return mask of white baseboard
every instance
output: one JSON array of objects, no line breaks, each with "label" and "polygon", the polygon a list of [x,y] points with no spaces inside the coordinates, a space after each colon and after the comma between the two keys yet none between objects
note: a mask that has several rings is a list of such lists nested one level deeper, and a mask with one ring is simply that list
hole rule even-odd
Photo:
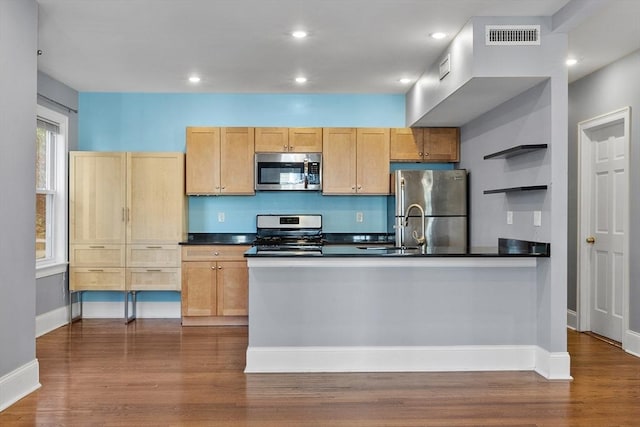
[{"label": "white baseboard", "polygon": [[[553,354],[548,357],[535,346],[462,346],[440,347],[248,347],[246,357],[245,373],[306,372],[432,372],[463,371],[502,371],[533,370],[544,376],[547,372],[553,379],[570,378],[567,365],[563,373],[564,363],[558,363]],[[561,361],[568,362],[567,355]],[[544,366],[537,365],[542,362]]]},{"label": "white baseboard", "polygon": [[626,352],[640,358],[640,333],[634,332],[636,331],[627,330],[624,335],[623,342],[623,347]]},{"label": "white baseboard", "polygon": [[0,411],[4,410],[19,400],[37,389],[41,386],[39,382],[39,364],[36,358],[34,360],[5,375],[0,378]]},{"label": "white baseboard", "polygon": [[542,376],[550,380],[571,380],[573,379],[570,374],[570,356],[568,352],[556,352],[552,353],[537,346],[536,351],[536,366],[535,371]]},{"label": "white baseboard", "polygon": [[69,316],[68,306],[64,306],[59,308],[37,316],[36,319],[36,338],[54,330],[60,327],[68,324]]},{"label": "white baseboard", "polygon": [[567,309],[567,327],[573,330],[577,330],[577,312],[572,310]]},{"label": "white baseboard", "polygon": [[[180,301],[163,302],[138,302],[136,305],[137,309],[136,318],[181,318],[181,305]],[[84,302],[82,318],[124,318],[124,302]],[[131,306],[129,312],[131,315]]]}]

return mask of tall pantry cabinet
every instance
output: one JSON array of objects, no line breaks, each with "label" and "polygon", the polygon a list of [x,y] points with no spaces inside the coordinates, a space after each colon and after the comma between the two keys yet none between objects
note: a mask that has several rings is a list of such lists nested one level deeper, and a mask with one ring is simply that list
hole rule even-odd
[{"label": "tall pantry cabinet", "polygon": [[[70,152],[69,191],[70,291],[104,290],[121,291],[127,294],[143,290],[180,290],[180,241],[185,240],[187,231],[186,200],[184,192],[184,154],[161,152],[97,152],[78,151]],[[128,317],[128,296],[125,300],[125,317]]]}]

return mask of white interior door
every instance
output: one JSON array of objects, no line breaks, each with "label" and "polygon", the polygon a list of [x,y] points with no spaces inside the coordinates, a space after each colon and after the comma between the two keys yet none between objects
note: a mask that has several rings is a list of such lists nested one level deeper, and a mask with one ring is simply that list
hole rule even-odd
[{"label": "white interior door", "polygon": [[580,123],[581,178],[580,229],[579,233],[581,258],[580,271],[581,317],[580,321],[582,330],[589,330],[619,342],[623,340],[623,331],[626,327],[628,291],[628,144],[629,137],[628,109],[624,109],[628,115],[613,114]]}]

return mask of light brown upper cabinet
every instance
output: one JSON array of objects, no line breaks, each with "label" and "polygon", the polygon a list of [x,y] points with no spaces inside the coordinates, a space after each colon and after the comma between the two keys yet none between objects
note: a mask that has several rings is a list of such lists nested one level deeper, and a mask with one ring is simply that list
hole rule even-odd
[{"label": "light brown upper cabinet", "polygon": [[390,136],[388,128],[324,128],[323,133],[323,194],[359,194],[366,195],[389,194],[389,140]]},{"label": "light brown upper cabinet", "polygon": [[322,152],[322,128],[255,128],[255,152]]},{"label": "light brown upper cabinet", "polygon": [[391,128],[390,157],[391,161],[435,162],[459,162],[459,128]]},{"label": "light brown upper cabinet", "polygon": [[240,127],[236,128],[198,127],[188,127],[186,131],[186,193],[190,195],[247,195],[254,194],[254,141],[255,137],[254,128]]},{"label": "light brown upper cabinet", "polygon": [[318,152],[322,152],[323,132],[322,128],[289,128],[289,152],[301,152],[305,153]]}]

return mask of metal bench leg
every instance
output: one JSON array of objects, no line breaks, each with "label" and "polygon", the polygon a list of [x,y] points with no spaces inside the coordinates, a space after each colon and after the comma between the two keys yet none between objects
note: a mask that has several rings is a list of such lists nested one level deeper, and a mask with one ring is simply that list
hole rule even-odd
[{"label": "metal bench leg", "polygon": [[[84,291],[80,290],[81,291],[69,291],[69,326],[78,321],[82,319],[83,310],[83,304],[82,299]],[[78,296],[78,300],[79,312],[77,316],[73,316],[73,296],[77,294]]]},{"label": "metal bench leg", "polygon": [[[129,323],[136,319],[136,291],[125,291],[124,295],[125,305],[125,324]],[[129,294],[131,294],[132,310],[131,316],[129,316]]]}]

